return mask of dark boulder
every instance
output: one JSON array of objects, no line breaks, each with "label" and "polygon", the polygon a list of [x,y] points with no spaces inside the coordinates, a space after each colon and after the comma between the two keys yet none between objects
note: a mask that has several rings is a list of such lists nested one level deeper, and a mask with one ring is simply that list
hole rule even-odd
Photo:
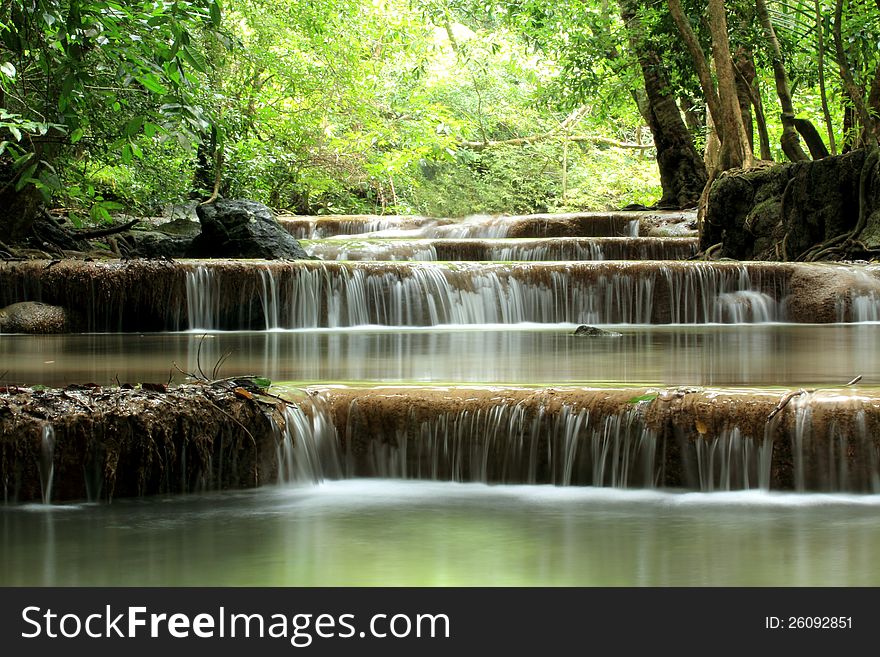
[{"label": "dark boulder", "polygon": [[605,330],[600,328],[584,325],[582,325],[577,327],[573,335],[577,336],[596,337],[619,337],[623,334],[617,332]]},{"label": "dark boulder", "polygon": [[209,204],[199,205],[196,210],[201,224],[201,234],[194,239],[188,257],[254,258],[261,259],[311,259],[300,246],[299,242],[281,227],[268,207],[257,202],[248,200],[220,199]]}]

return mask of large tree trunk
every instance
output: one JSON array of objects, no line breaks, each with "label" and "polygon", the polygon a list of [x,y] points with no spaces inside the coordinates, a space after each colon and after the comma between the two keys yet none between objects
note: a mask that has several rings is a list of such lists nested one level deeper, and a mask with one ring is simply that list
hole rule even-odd
[{"label": "large tree trunk", "polygon": [[[754,108],[754,114],[759,140],[761,160],[773,160],[770,148],[769,137],[758,79],[754,63],[753,52],[744,48],[740,48],[737,53],[736,69],[738,88],[747,93]],[[740,87],[740,80],[746,86]]]},{"label": "large tree trunk", "polygon": [[713,55],[718,83],[718,93],[720,101],[720,121],[716,121],[716,126],[722,139],[720,165],[721,171],[740,167],[749,168],[753,163],[753,155],[747,139],[738,100],[732,57],[730,51],[725,5],[723,0],[710,0],[708,16],[713,45]]},{"label": "large tree trunk", "polygon": [[745,47],[739,47],[736,52],[736,59],[734,63],[736,76],[735,81],[740,110],[749,146],[754,153],[754,126],[752,118],[752,92],[751,83],[754,77],[746,78],[747,73],[754,71],[751,54]]},{"label": "large tree trunk", "polygon": [[31,227],[38,216],[42,202],[42,198],[38,191],[31,184],[16,193],[14,183],[3,188],[0,195],[0,241],[8,245],[20,242],[30,234]]},{"label": "large tree trunk", "polygon": [[694,207],[698,202],[708,178],[705,166],[683,121],[658,54],[643,43],[643,26],[637,14],[639,3],[634,0],[620,0],[621,15],[629,30],[631,45],[637,56],[644,77],[647,107],[642,109],[654,138],[663,194],[658,206],[674,208]]}]

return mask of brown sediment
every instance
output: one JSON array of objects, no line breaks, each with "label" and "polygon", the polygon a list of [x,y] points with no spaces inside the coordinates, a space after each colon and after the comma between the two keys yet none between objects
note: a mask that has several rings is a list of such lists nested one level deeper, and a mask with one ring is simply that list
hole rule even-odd
[{"label": "brown sediment", "polygon": [[278,408],[239,397],[230,385],[191,385],[169,388],[164,393],[135,389],[82,386],[48,390],[9,387],[0,392],[0,476],[6,501],[41,500],[40,460],[43,428],[50,425],[54,433],[52,501],[103,500],[119,497],[258,486],[273,480],[277,472],[275,453],[277,429],[284,421]]}]

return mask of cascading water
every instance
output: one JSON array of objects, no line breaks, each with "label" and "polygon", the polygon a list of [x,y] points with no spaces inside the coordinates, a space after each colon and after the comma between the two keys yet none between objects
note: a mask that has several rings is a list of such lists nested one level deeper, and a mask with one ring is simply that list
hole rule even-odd
[{"label": "cascading water", "polygon": [[54,475],[55,465],[54,461],[55,447],[55,433],[54,428],[50,423],[43,426],[41,437],[39,467],[42,500],[43,504],[50,504],[52,497],[52,489],[54,481]]},{"label": "cascading water", "polygon": [[658,281],[657,268],[627,267],[620,263],[589,267],[576,263],[537,263],[503,267],[470,263],[445,264],[345,263],[310,264],[260,269],[258,283],[249,295],[246,283],[229,275],[227,284],[236,284],[244,304],[232,305],[234,315],[225,310],[227,294],[213,270],[201,265],[187,273],[187,305],[191,327],[200,329],[245,328],[260,323],[253,315],[257,305],[265,328],[347,327],[360,325],[413,326],[536,323],[615,324],[684,323],[722,322],[733,323],[779,320],[782,313],[768,294],[754,289],[746,267],[660,266],[662,277]]},{"label": "cascading water", "polygon": [[338,474],[336,450],[336,432],[324,416],[319,413],[313,418],[308,417],[298,405],[288,404],[283,408],[284,427],[275,426],[276,440],[276,454],[279,484],[306,483],[319,483],[326,476],[334,476]]},{"label": "cascading water", "polygon": [[[446,480],[465,482],[582,485],[617,487],[653,487],[657,477],[656,447],[657,437],[646,427],[637,409],[593,420],[589,411],[564,405],[552,411],[542,406],[534,413],[521,404],[505,404],[441,413],[422,421],[411,411],[396,428],[386,429],[354,400],[348,410],[348,421],[340,437],[347,446],[341,461],[342,474],[347,477],[367,476],[389,478]],[[363,434],[366,429],[372,433],[368,440]]]},{"label": "cascading water", "polygon": [[697,239],[678,238],[599,237],[595,238],[560,237],[556,238],[518,239],[336,239],[305,241],[300,243],[308,254],[323,260],[350,261],[586,261],[611,260],[683,260],[695,254],[698,248]]}]

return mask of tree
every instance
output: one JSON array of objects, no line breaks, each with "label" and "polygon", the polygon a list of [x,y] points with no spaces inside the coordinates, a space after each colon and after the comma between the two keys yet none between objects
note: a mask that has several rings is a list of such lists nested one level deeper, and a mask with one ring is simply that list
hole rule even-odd
[{"label": "tree", "polygon": [[[182,0],[172,3],[154,0],[131,3],[112,0],[6,0],[9,13],[0,20],[0,206],[7,208],[0,218],[1,233],[13,241],[26,235],[42,204],[61,187],[61,169],[74,150],[84,144],[117,152],[125,162],[143,155],[136,139],[141,133],[150,138],[177,134],[183,139],[195,139],[208,127],[199,107],[192,102],[192,72],[206,70],[207,64],[195,43],[195,31],[220,27],[221,12],[218,0]],[[108,219],[112,204],[95,204],[95,217]]]},{"label": "tree", "polygon": [[663,64],[655,49],[648,44],[646,31],[638,13],[638,3],[631,0],[620,0],[621,15],[628,29],[630,45],[635,53],[643,76],[646,102],[643,113],[651,130],[657,150],[657,161],[663,188],[663,197],[658,205],[666,207],[694,207],[699,199],[707,180],[707,173],[701,157],[694,146],[693,138],[685,125],[670,84],[664,73]]}]

